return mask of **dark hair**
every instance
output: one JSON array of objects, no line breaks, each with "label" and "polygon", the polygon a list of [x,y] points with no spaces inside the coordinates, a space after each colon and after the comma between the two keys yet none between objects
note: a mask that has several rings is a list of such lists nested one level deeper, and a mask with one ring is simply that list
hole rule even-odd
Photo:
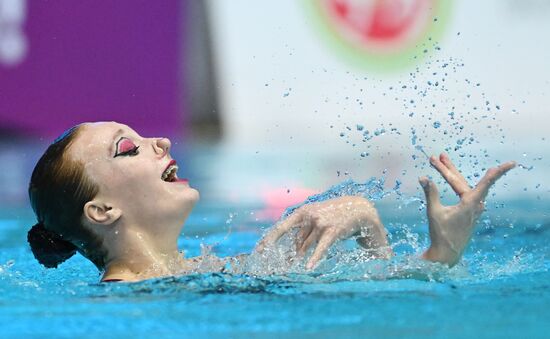
[{"label": "dark hair", "polygon": [[35,258],[43,265],[48,268],[56,268],[61,263],[74,255],[77,250],[76,246],[69,242],[62,239],[59,235],[54,232],[47,230],[42,223],[39,222],[31,228],[28,233],[27,238]]},{"label": "dark hair", "polygon": [[27,238],[35,258],[43,265],[48,268],[54,268],[72,256],[78,251],[92,262],[101,270],[104,266],[104,251],[102,247],[102,241],[89,229],[83,225],[82,220],[83,208],[86,203],[94,198],[98,192],[98,186],[87,177],[84,172],[84,165],[79,161],[72,159],[67,155],[67,151],[81,130],[82,125],[76,125],[65,132],[50,145],[37,163],[33,171],[29,185],[29,196],[31,205],[39,222],[29,230]]}]

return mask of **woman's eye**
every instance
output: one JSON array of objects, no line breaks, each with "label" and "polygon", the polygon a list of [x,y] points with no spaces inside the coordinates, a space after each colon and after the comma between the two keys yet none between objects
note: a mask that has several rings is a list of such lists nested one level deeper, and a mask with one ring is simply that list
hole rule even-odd
[{"label": "woman's eye", "polygon": [[123,138],[118,141],[117,145],[117,149],[116,153],[114,157],[121,156],[127,156],[125,155],[133,156],[139,154],[138,150],[140,146],[136,146],[131,140]]}]

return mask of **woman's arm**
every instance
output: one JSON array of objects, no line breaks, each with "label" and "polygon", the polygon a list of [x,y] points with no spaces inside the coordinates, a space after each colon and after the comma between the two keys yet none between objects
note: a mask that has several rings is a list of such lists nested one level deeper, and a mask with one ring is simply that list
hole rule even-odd
[{"label": "woman's arm", "polygon": [[[345,196],[318,203],[304,205],[284,220],[278,223],[258,244],[256,250],[261,251],[267,246],[273,245],[279,238],[293,229],[298,228],[295,241],[297,255],[302,257],[311,246],[317,245],[306,265],[308,269],[314,268],[333,243],[340,239],[344,239],[359,234],[358,243],[369,250],[375,250],[378,256],[388,258],[393,254],[387,239],[387,232],[381,222],[374,205],[365,198],[354,196]],[[439,194],[434,183],[425,177],[418,179],[426,195],[431,245],[422,256],[426,260],[443,263],[453,267],[459,260],[469,241],[476,222],[484,209],[484,200],[490,188],[497,180],[515,166],[515,162],[508,162],[489,170],[476,187],[472,189],[450,160],[446,154],[441,154],[439,158],[432,156],[430,162],[460,197],[460,202],[453,206],[443,206],[439,199]]]},{"label": "woman's arm", "polygon": [[353,235],[360,235],[359,244],[371,250],[378,250],[379,256],[387,257],[392,255],[387,238],[387,232],[379,219],[378,214],[373,204],[363,197],[353,196],[344,196],[325,201],[302,206],[287,218],[275,225],[258,244],[256,250],[261,252],[267,246],[273,245],[279,238],[293,229],[298,228],[295,240],[296,252],[298,257],[302,257],[310,247],[315,246],[313,253],[306,264],[306,268],[311,269],[315,267],[328,250],[331,245],[338,240],[348,238]]}]

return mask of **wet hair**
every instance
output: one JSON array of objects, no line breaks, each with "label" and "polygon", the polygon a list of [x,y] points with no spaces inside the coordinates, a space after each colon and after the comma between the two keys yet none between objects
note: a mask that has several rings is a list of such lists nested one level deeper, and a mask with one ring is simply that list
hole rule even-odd
[{"label": "wet hair", "polygon": [[75,254],[77,251],[94,263],[98,269],[103,270],[105,253],[103,249],[102,242],[93,232],[82,223],[82,218],[84,205],[98,194],[98,186],[85,175],[83,163],[70,158],[67,151],[81,130],[82,125],[76,125],[65,132],[50,145],[37,163],[33,171],[29,185],[29,196],[31,205],[38,221],[28,232],[27,240],[36,259],[47,268],[54,268]]}]

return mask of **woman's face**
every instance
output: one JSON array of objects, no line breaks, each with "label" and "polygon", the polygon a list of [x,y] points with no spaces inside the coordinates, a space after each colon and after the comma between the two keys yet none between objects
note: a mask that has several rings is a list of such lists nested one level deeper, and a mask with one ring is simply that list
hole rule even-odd
[{"label": "woman's face", "polygon": [[[142,137],[129,127],[115,122],[83,123],[76,139],[69,149],[69,155],[84,164],[85,174],[100,187],[97,198],[122,211],[122,216],[128,223],[143,225],[150,228],[152,235],[166,231],[161,225],[172,225],[177,224],[181,227],[199,196],[198,191],[190,187],[187,180],[179,179],[174,175],[173,168],[174,162],[170,154],[170,141],[165,138],[146,138]],[[166,176],[169,171],[170,175]]]}]

